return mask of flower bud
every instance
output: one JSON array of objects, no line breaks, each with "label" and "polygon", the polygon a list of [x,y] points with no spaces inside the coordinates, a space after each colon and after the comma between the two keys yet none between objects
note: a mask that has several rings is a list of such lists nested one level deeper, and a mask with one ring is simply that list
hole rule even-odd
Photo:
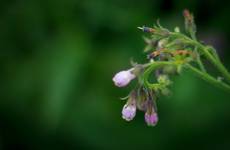
[{"label": "flower bud", "polygon": [[148,52],[154,49],[154,47],[155,49],[158,43],[158,40],[154,39],[151,39],[144,37],[144,40],[147,45],[144,50],[144,52]]},{"label": "flower bud", "polygon": [[168,42],[168,39],[163,39],[159,41],[158,42],[157,49],[163,49]]},{"label": "flower bud", "polygon": [[135,78],[136,77],[133,73],[132,75],[131,69],[129,70],[122,71],[116,74],[113,78],[113,82],[114,82],[116,86],[121,87],[123,87],[129,84],[129,82]]},{"label": "flower bud", "polygon": [[185,9],[183,13],[185,20],[185,28],[187,32],[194,35],[196,32],[196,25],[195,24],[193,15],[189,12],[190,11],[186,9],[186,11]]},{"label": "flower bud", "polygon": [[165,75],[164,74],[160,75],[157,79],[158,83],[159,83],[166,86],[170,85],[172,83],[168,76],[169,75]]},{"label": "flower bud", "polygon": [[150,114],[148,111],[145,113],[145,122],[146,122],[148,126],[155,126],[157,124],[158,120],[158,116],[156,112],[152,111],[151,112]]},{"label": "flower bud", "polygon": [[142,30],[144,32],[150,33],[154,33],[155,31],[155,29],[148,27],[142,26],[144,27],[138,27],[138,29]]},{"label": "flower bud", "polygon": [[126,104],[124,106],[122,110],[122,118],[126,120],[126,121],[130,121],[135,117],[136,113],[136,94],[137,93],[133,92],[130,97]]},{"label": "flower bud", "polygon": [[145,113],[145,122],[146,122],[148,126],[155,126],[157,124],[158,120],[158,116],[156,112],[157,110],[157,108],[154,96],[153,94],[149,93],[150,97],[150,99],[148,101],[147,105],[147,109]]}]

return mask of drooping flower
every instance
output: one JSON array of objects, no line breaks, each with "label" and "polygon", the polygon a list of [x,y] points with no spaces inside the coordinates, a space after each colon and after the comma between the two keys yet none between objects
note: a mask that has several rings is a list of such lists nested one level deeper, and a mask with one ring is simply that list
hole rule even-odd
[{"label": "drooping flower", "polygon": [[147,111],[145,114],[145,122],[146,122],[148,126],[155,126],[156,125],[158,121],[158,117],[157,113],[153,111],[149,112]]},{"label": "drooping flower", "polygon": [[135,117],[136,113],[136,91],[132,91],[129,98],[127,102],[123,107],[122,112],[122,118],[126,120],[126,121],[130,121]]},{"label": "drooping flower", "polygon": [[131,104],[132,105],[126,104],[125,104],[122,111],[122,118],[126,120],[126,121],[130,121],[135,117],[136,113],[136,106]]},{"label": "drooping flower", "polygon": [[119,87],[123,87],[129,84],[129,82],[135,78],[136,76],[132,73],[132,69],[128,69],[130,70],[127,70],[119,72],[113,77],[113,81],[115,85]]},{"label": "drooping flower", "polygon": [[149,98],[147,104],[147,109],[145,113],[145,122],[146,122],[148,126],[155,126],[157,124],[158,120],[158,116],[156,110],[157,112],[157,107],[155,101],[156,100],[153,94],[154,93],[149,92]]}]

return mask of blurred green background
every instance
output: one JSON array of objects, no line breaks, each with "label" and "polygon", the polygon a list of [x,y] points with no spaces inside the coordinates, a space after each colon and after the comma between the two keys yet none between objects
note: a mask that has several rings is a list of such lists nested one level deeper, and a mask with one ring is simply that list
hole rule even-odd
[{"label": "blurred green background", "polygon": [[[198,35],[202,41],[214,45],[217,49],[226,67],[230,70],[230,26],[229,15],[230,5],[228,1],[214,0],[146,0],[141,1],[119,0],[15,0],[0,0],[0,7],[0,84],[1,89],[0,112],[0,149],[44,149],[93,149],[97,150],[108,149],[112,150],[123,149],[153,149],[157,150],[170,149],[230,149],[230,95],[204,82],[192,75],[185,72],[183,76],[175,77],[172,90],[173,94],[170,98],[162,97],[158,102],[158,106],[160,121],[156,127],[147,127],[144,121],[143,112],[138,112],[136,117],[131,123],[124,121],[121,117],[121,110],[125,102],[118,99],[125,96],[132,88],[134,82],[126,88],[120,89],[114,86],[112,79],[113,75],[120,70],[127,69],[131,66],[129,62],[131,57],[136,61],[141,63],[145,62],[145,56],[142,52],[145,44],[142,38],[144,34],[135,27],[145,25],[152,26],[159,18],[162,25],[171,29],[178,25],[183,26],[182,10],[187,7],[194,13],[198,28]],[[212,65],[208,66],[212,71]]]}]

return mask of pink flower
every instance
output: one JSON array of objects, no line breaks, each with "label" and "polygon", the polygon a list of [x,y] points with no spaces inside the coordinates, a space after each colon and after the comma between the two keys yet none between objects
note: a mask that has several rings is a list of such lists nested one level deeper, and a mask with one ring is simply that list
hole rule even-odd
[{"label": "pink flower", "polygon": [[152,111],[151,113],[147,112],[145,114],[145,122],[146,122],[148,126],[155,126],[157,124],[158,120],[158,116],[156,112]]},{"label": "pink flower", "polygon": [[133,73],[132,75],[131,69],[129,70],[122,71],[118,73],[113,77],[113,81],[115,85],[119,87],[123,87],[129,84],[129,82],[135,78],[136,77]]},{"label": "pink flower", "polygon": [[136,107],[135,103],[131,104],[125,104],[122,111],[122,118],[126,120],[126,121],[130,121],[135,117],[136,113]]}]

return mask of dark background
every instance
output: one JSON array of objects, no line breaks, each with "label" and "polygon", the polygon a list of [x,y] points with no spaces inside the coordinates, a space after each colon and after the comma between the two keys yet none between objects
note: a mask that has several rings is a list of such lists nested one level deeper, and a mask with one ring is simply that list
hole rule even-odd
[{"label": "dark background", "polygon": [[[186,72],[182,75],[174,78],[173,95],[169,98],[162,97],[158,102],[158,106],[160,121],[156,127],[147,127],[144,121],[143,112],[138,112],[136,118],[130,123],[125,122],[121,117],[121,110],[125,102],[118,99],[125,96],[132,88],[135,81],[126,88],[120,89],[114,86],[112,79],[113,75],[120,70],[127,69],[131,66],[129,62],[131,57],[140,63],[144,63],[146,57],[142,52],[145,44],[142,38],[144,34],[135,27],[145,25],[152,26],[159,18],[162,25],[172,30],[177,26],[183,27],[183,21],[182,12],[184,8],[188,8],[194,13],[198,28],[198,35],[201,40],[213,45],[217,48],[222,60],[228,69],[230,66],[230,48],[229,44],[230,38],[230,20],[229,15],[230,5],[228,1],[214,0],[146,0],[140,1],[118,0],[0,0],[0,85],[1,89],[0,112],[0,149],[40,149],[44,150],[57,149],[109,149],[113,150],[122,149],[153,149],[157,150],[166,149],[230,149],[230,95],[197,78]],[[211,65],[208,65],[210,70],[213,70]]]}]

